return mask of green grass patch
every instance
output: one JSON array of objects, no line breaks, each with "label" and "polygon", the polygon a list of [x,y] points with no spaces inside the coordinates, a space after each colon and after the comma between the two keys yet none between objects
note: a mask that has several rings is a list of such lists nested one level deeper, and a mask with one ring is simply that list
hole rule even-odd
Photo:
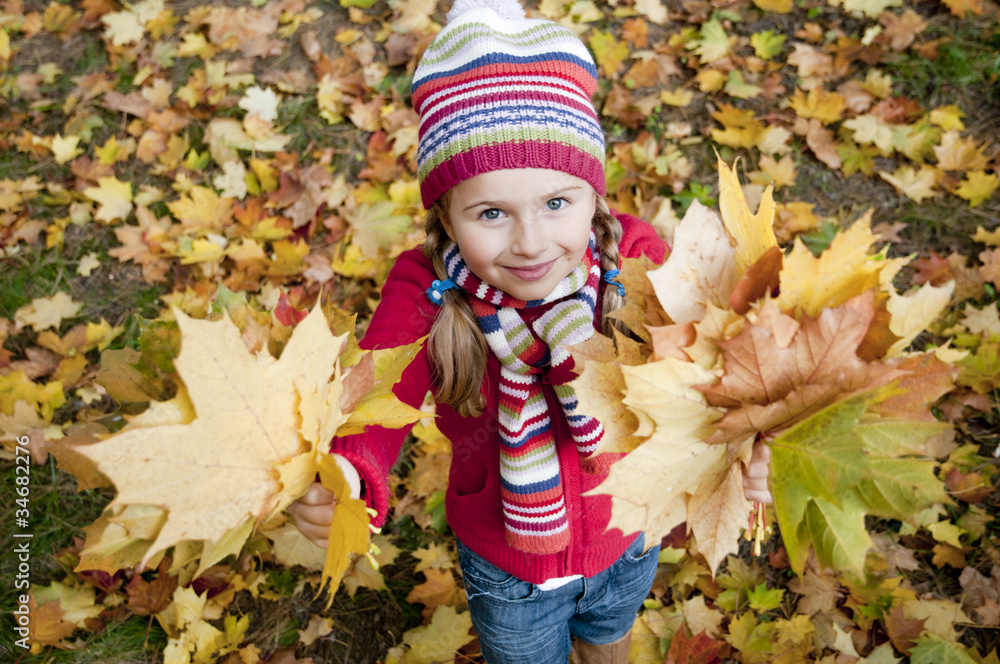
[{"label": "green grass patch", "polygon": [[990,26],[988,20],[949,21],[945,24],[934,24],[921,35],[922,41],[941,40],[935,60],[924,58],[911,48],[885,64],[885,71],[892,76],[899,92],[907,96],[920,99],[927,109],[958,102],[965,112],[971,115],[984,111],[981,103],[991,104],[1000,101],[1000,29]]},{"label": "green grass patch", "polygon": [[[0,316],[13,319],[15,312],[35,298],[48,297],[59,291],[67,292],[84,305],[75,320],[97,321],[103,318],[113,324],[125,324],[127,319],[138,334],[137,321],[130,321],[136,316],[155,318],[159,309],[159,298],[164,290],[163,286],[148,283],[143,280],[140,267],[132,263],[121,263],[116,259],[107,255],[107,250],[116,244],[113,231],[108,228],[70,226],[62,252],[55,248],[47,249],[29,248],[3,260],[4,277],[0,282]],[[90,253],[96,253],[102,265],[87,276],[77,274],[77,268],[81,258]]]},{"label": "green grass patch", "polygon": [[19,308],[27,304],[34,298],[50,296],[60,290],[67,290],[70,281],[75,273],[67,258],[60,255],[56,249],[39,250],[32,248],[3,260],[4,276],[0,281],[0,316],[11,319]]},{"label": "green grass patch", "polygon": [[907,241],[899,248],[907,252],[923,254],[932,249],[942,255],[958,252],[968,257],[976,256],[985,248],[971,239],[979,225],[991,230],[995,225],[995,221],[1000,215],[1000,201],[976,209],[958,205],[945,199],[929,199],[919,203],[906,199],[896,220],[906,223],[907,227],[901,235]]},{"label": "green grass patch", "polygon": [[19,180],[36,173],[38,166],[36,160],[26,153],[20,152],[13,149],[9,149],[0,151],[0,180]]},{"label": "green grass patch", "polygon": [[168,639],[156,619],[129,614],[128,619],[108,624],[103,632],[88,639],[84,648],[78,651],[65,651],[53,650],[48,653],[44,661],[54,664],[66,663],[81,664],[104,664],[110,662],[117,664],[145,664],[162,661],[162,654]]}]

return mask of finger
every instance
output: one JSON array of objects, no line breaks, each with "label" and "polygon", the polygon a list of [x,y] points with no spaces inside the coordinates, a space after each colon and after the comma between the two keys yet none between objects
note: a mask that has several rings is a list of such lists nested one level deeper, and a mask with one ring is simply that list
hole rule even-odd
[{"label": "finger", "polygon": [[765,504],[773,504],[773,498],[770,492],[766,490],[745,489],[745,496],[748,501],[753,502],[757,502]]},{"label": "finger", "polygon": [[328,528],[325,529],[316,527],[315,525],[311,525],[299,530],[305,537],[318,546],[325,549],[328,546],[330,533]]},{"label": "finger", "polygon": [[751,457],[751,463],[760,462],[766,463],[770,461],[771,455],[770,446],[761,441],[756,441],[753,446]]},{"label": "finger", "polygon": [[320,544],[327,541],[331,532],[331,526],[329,522],[323,523],[323,519],[314,518],[310,519],[305,517],[293,515],[296,528],[306,537],[318,545],[323,546],[327,544]]},{"label": "finger", "polygon": [[328,505],[336,502],[336,495],[318,482],[314,482],[306,493],[297,501],[307,505]]},{"label": "finger", "polygon": [[298,505],[294,504],[289,506],[288,510],[295,520],[297,524],[312,524],[321,527],[328,528],[332,522],[334,512],[334,508],[333,504],[309,506],[311,505]]}]

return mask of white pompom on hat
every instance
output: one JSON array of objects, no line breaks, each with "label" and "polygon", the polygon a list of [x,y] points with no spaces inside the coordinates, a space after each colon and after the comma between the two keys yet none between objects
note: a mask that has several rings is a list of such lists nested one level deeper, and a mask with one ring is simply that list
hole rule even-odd
[{"label": "white pompom on hat", "polygon": [[447,14],[447,22],[450,24],[465,12],[476,9],[490,9],[500,18],[517,20],[527,18],[524,9],[516,0],[457,0]]}]

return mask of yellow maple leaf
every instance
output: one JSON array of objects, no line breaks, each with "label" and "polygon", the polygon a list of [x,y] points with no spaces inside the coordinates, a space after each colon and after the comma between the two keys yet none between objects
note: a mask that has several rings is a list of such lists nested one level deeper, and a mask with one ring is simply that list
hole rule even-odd
[{"label": "yellow maple leaf", "polygon": [[80,141],[80,136],[71,135],[66,137],[57,135],[52,138],[52,150],[56,163],[60,164],[64,164],[84,152],[77,147]]},{"label": "yellow maple leaf", "polygon": [[702,64],[710,64],[726,57],[730,53],[732,43],[736,40],[727,35],[723,25],[715,18],[702,24],[699,38],[689,42],[688,48],[698,55]]},{"label": "yellow maple leaf", "polygon": [[327,607],[332,603],[335,591],[350,563],[353,556],[364,554],[369,550],[369,520],[365,501],[351,497],[351,490],[333,455],[324,453],[316,468],[320,476],[322,485],[335,494],[337,498],[332,521],[321,582],[321,589],[330,584],[331,589],[328,594]]},{"label": "yellow maple leaf", "polygon": [[98,179],[98,187],[90,187],[84,190],[84,195],[101,205],[93,217],[97,220],[104,221],[110,223],[116,220],[125,220],[133,209],[132,203],[133,197],[131,184],[127,182],[121,182],[113,177],[102,177]]},{"label": "yellow maple leaf", "polygon": [[889,324],[890,331],[900,338],[886,351],[886,357],[898,357],[916,336],[922,332],[937,319],[950,301],[955,289],[955,282],[951,281],[938,288],[926,282],[918,291],[905,295],[900,295],[890,284],[887,308],[892,317]]},{"label": "yellow maple leaf", "polygon": [[208,664],[224,659],[223,655],[236,650],[243,639],[250,624],[250,615],[238,618],[234,615],[227,616],[224,622],[224,632],[206,622],[207,591],[200,596],[193,588],[180,586],[174,592],[172,600],[165,610],[154,615],[168,637],[168,642],[163,654],[165,664]]},{"label": "yellow maple leaf", "polygon": [[987,336],[1000,334],[1000,314],[996,301],[980,309],[966,303],[963,312],[962,325],[972,333]]},{"label": "yellow maple leaf", "polygon": [[662,308],[674,323],[696,322],[702,319],[708,305],[725,305],[739,277],[736,272],[735,250],[719,216],[695,200],[675,230],[672,252],[662,267],[646,273]]},{"label": "yellow maple leaf", "polygon": [[34,298],[29,304],[23,306],[16,311],[14,317],[15,321],[21,325],[32,326],[37,332],[49,328],[58,328],[63,320],[76,317],[84,304],[73,301],[72,297],[64,292],[60,291],[49,297]]},{"label": "yellow maple leaf", "polygon": [[771,186],[764,190],[756,215],[750,212],[736,173],[736,162],[730,170],[717,154],[719,178],[719,204],[722,220],[729,235],[735,244],[735,263],[738,277],[744,275],[749,267],[771,248],[778,245],[773,231],[774,205]]},{"label": "yellow maple leaf", "polygon": [[929,118],[931,123],[936,125],[946,131],[954,130],[963,131],[965,126],[961,119],[966,115],[957,105],[952,104],[934,109],[929,113]]},{"label": "yellow maple leaf", "polygon": [[987,231],[983,226],[977,226],[976,231],[972,238],[974,242],[980,242],[995,247],[1000,246],[1000,227],[996,228],[991,231]]},{"label": "yellow maple leaf", "polygon": [[396,243],[401,241],[414,224],[411,216],[397,214],[395,204],[389,201],[381,201],[371,204],[360,204],[347,215],[354,243],[359,247],[364,257],[373,259],[378,257],[380,249],[384,250],[391,249]]},{"label": "yellow maple leaf", "polygon": [[100,18],[106,27],[103,36],[108,39],[116,46],[121,46],[140,41],[144,35],[144,29],[135,13],[128,11],[106,13]]},{"label": "yellow maple leaf", "polygon": [[11,46],[10,38],[6,30],[0,30],[0,63],[6,67],[13,53]]},{"label": "yellow maple leaf", "polygon": [[920,171],[915,171],[911,166],[905,165],[898,168],[891,174],[881,171],[877,172],[879,176],[891,184],[902,194],[919,203],[924,199],[939,195],[935,188],[940,176],[941,171],[935,167],[927,165],[921,166]]},{"label": "yellow maple leaf", "polygon": [[863,13],[870,18],[877,18],[883,11],[889,7],[897,7],[903,5],[903,0],[830,0],[829,4],[836,6],[843,6],[844,9],[851,12]]},{"label": "yellow maple leaf", "polygon": [[790,105],[801,118],[815,118],[824,124],[830,124],[840,120],[846,107],[846,99],[840,93],[831,93],[817,87],[810,90],[805,96],[801,89],[797,89],[790,99]]},{"label": "yellow maple leaf", "polygon": [[703,92],[715,92],[722,89],[726,81],[726,75],[721,70],[706,67],[699,70],[695,77],[699,85],[699,90]]},{"label": "yellow maple leaf", "polygon": [[343,583],[350,597],[354,597],[358,588],[363,587],[373,590],[386,590],[387,588],[384,577],[379,570],[382,566],[392,564],[401,551],[400,549],[391,543],[389,536],[378,534],[371,537],[371,549],[375,552],[374,559],[374,566],[371,558],[367,556],[358,558],[345,575]]},{"label": "yellow maple leaf", "polygon": [[982,170],[986,168],[990,159],[983,154],[983,149],[973,137],[962,138],[957,131],[952,130],[945,133],[942,138],[940,146],[935,146],[934,151],[938,159],[938,166],[944,170]]},{"label": "yellow maple leaf", "polygon": [[427,414],[406,404],[396,398],[391,388],[399,379],[403,370],[422,348],[423,338],[414,343],[400,347],[371,351],[374,358],[374,375],[375,385],[357,404],[345,423],[338,430],[338,435],[348,435],[362,432],[370,425],[378,425],[390,427],[400,427],[415,422]]},{"label": "yellow maple leaf", "polygon": [[658,25],[662,25],[666,23],[668,19],[668,14],[667,7],[659,0],[636,0],[635,5],[636,11],[645,16],[651,21]]},{"label": "yellow maple leaf", "polygon": [[48,603],[54,601],[59,603],[63,610],[62,619],[79,627],[83,627],[86,619],[96,617],[106,608],[100,604],[96,604],[94,588],[89,586],[78,587],[69,586],[57,581],[45,587],[32,587],[32,594],[40,607]]},{"label": "yellow maple leaf", "polygon": [[712,113],[712,118],[724,125],[725,130],[712,129],[712,139],[720,143],[732,147],[750,148],[757,145],[765,137],[767,129],[764,124],[755,118],[752,111],[737,109],[729,104],[720,104],[720,110]]},{"label": "yellow maple leaf", "polygon": [[977,15],[982,15],[984,11],[980,0],[941,0],[949,9],[954,16],[961,18],[965,18],[968,12]]},{"label": "yellow maple leaf", "polygon": [[[107,511],[91,524],[83,528],[86,535],[86,543],[80,554],[79,562],[74,571],[99,570],[112,575],[119,570],[134,566],[142,561],[153,539],[165,520],[166,514],[162,508],[146,505],[126,505],[124,509],[118,508]],[[149,567],[155,567],[159,562],[160,554],[156,554],[148,562]]]},{"label": "yellow maple leaf", "polygon": [[760,171],[757,178],[751,173],[751,181],[758,184],[771,184],[776,189],[794,186],[798,174],[795,161],[791,155],[786,154],[779,160],[775,160],[772,156],[764,154],[759,161]]},{"label": "yellow maple leaf", "polygon": [[219,232],[233,217],[233,203],[232,199],[220,196],[212,189],[200,186],[194,186],[191,191],[175,201],[167,203],[167,207],[171,212],[183,225],[186,231],[190,232],[209,231]]},{"label": "yellow maple leaf", "polygon": [[594,54],[596,64],[606,77],[615,77],[625,59],[629,57],[630,52],[627,44],[618,40],[609,32],[594,31],[589,38],[589,44]]},{"label": "yellow maple leaf", "polygon": [[966,173],[966,177],[955,191],[956,195],[969,201],[970,207],[976,207],[990,197],[997,189],[1000,184],[1000,178],[997,174],[993,173],[988,174],[983,171],[971,171]]},{"label": "yellow maple leaf", "polygon": [[753,0],[753,4],[759,8],[767,12],[771,12],[781,14],[790,13],[793,7],[793,3],[792,0]]},{"label": "yellow maple leaf", "polygon": [[457,613],[453,607],[442,605],[436,608],[430,623],[406,631],[403,635],[403,643],[410,647],[405,657],[406,664],[433,664],[437,662],[453,661],[458,650],[476,637],[468,633],[473,625],[469,612]]},{"label": "yellow maple leaf", "polygon": [[861,145],[873,144],[880,150],[883,155],[891,154],[893,135],[892,127],[879,117],[871,114],[866,114],[842,122],[843,126],[854,131],[854,140]]},{"label": "yellow maple leaf", "polygon": [[323,569],[326,557],[325,549],[317,545],[303,535],[301,531],[292,523],[288,522],[277,528],[265,531],[264,535],[272,542],[275,558],[279,563],[288,567],[300,565],[309,570],[318,572]]},{"label": "yellow maple leaf", "polygon": [[279,361],[266,354],[254,356],[247,350],[237,328],[227,318],[217,321],[194,320],[175,310],[182,337],[181,350],[175,362],[197,416],[191,423],[130,427],[100,443],[76,448],[114,482],[118,493],[110,507],[132,504],[155,505],[168,510],[168,517],[144,557],[145,562],[157,552],[185,540],[218,541],[250,517],[259,522],[276,514],[308,489],[318,469],[321,456],[319,445],[328,441],[345,418],[338,405],[342,385],[335,364],[346,337],[334,337],[318,306],[296,328]]},{"label": "yellow maple leaf", "polygon": [[181,238],[178,248],[173,255],[181,258],[181,265],[188,265],[198,263],[216,263],[222,259],[226,254],[225,248],[210,239],[197,238],[193,240],[186,238]]},{"label": "yellow maple leaf", "polygon": [[213,185],[221,191],[222,196],[227,198],[244,199],[248,191],[246,180],[246,170],[242,161],[234,160],[222,165],[222,173],[213,177]]},{"label": "yellow maple leaf", "polygon": [[621,399],[625,388],[625,384],[620,365],[613,362],[597,362],[589,361],[577,363],[577,370],[582,364],[583,372],[572,382],[579,401],[579,411],[598,419],[604,425],[604,434],[594,454],[609,452],[631,452],[643,439],[633,434],[638,427],[638,419],[624,404]]},{"label": "yellow maple leaf", "polygon": [[417,572],[432,568],[437,569],[450,569],[455,567],[455,554],[451,552],[445,544],[432,543],[423,548],[419,548],[412,552],[413,557],[420,561],[415,570]]},{"label": "yellow maple leaf", "polygon": [[706,558],[710,569],[715,570],[728,554],[737,552],[740,533],[747,526],[747,517],[751,509],[751,504],[745,498],[742,476],[742,467],[740,463],[732,463],[722,482],[709,491],[700,491],[692,493],[688,503],[688,522],[697,542],[698,552]]},{"label": "yellow maple leaf", "polygon": [[667,105],[678,107],[686,107],[691,103],[694,97],[694,93],[684,88],[678,88],[672,91],[664,90],[660,92],[660,100]]},{"label": "yellow maple leaf", "polygon": [[905,263],[907,259],[881,260],[869,255],[869,251],[878,238],[871,232],[870,225],[871,211],[855,222],[845,231],[836,235],[830,245],[817,259],[797,237],[793,249],[785,258],[780,277],[780,293],[777,303],[781,310],[796,317],[800,311],[816,318],[825,307],[837,307],[853,297],[878,286],[880,282],[880,273],[885,269],[898,269],[898,264]]},{"label": "yellow maple leaf", "polygon": [[244,96],[239,100],[238,105],[250,114],[255,114],[259,116],[261,120],[268,122],[272,122],[276,120],[278,116],[278,111],[279,99],[273,89],[269,88],[261,88],[258,86],[253,86],[244,90]]}]

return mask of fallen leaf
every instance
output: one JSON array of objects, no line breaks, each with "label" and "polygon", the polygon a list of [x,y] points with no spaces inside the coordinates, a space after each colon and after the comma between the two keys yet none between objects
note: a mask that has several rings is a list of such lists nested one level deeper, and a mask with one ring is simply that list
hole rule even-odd
[{"label": "fallen leaf", "polygon": [[727,645],[724,641],[717,641],[708,636],[705,632],[701,632],[690,638],[686,636],[684,630],[680,628],[674,636],[666,655],[665,664],[713,664],[719,660],[718,655],[722,648]]},{"label": "fallen leaf", "polygon": [[70,319],[76,317],[84,303],[75,302],[70,295],[61,290],[49,297],[35,298],[28,304],[18,309],[14,315],[15,321],[21,325],[32,326],[37,332],[50,328],[58,328],[64,319]]},{"label": "fallen leaf", "polygon": [[469,633],[472,626],[471,618],[468,612],[458,613],[453,607],[441,605],[435,610],[430,624],[417,627],[403,633],[403,643],[410,647],[406,655],[406,664],[433,664],[437,662],[449,661],[454,659],[458,650],[475,638]]},{"label": "fallen leaf", "polygon": [[886,615],[884,621],[886,630],[893,645],[899,652],[909,655],[915,641],[923,632],[925,619],[918,619],[912,620],[905,618],[901,605],[895,605]]},{"label": "fallen leaf", "polygon": [[102,177],[98,179],[98,187],[89,187],[82,192],[90,199],[101,204],[94,216],[95,219],[109,223],[119,220],[126,220],[133,208],[133,196],[131,183],[121,182],[113,177]]},{"label": "fallen leaf", "polygon": [[324,617],[317,614],[312,614],[305,629],[297,630],[299,637],[299,642],[306,646],[312,645],[316,640],[329,634],[333,631],[333,620],[328,617]]}]

